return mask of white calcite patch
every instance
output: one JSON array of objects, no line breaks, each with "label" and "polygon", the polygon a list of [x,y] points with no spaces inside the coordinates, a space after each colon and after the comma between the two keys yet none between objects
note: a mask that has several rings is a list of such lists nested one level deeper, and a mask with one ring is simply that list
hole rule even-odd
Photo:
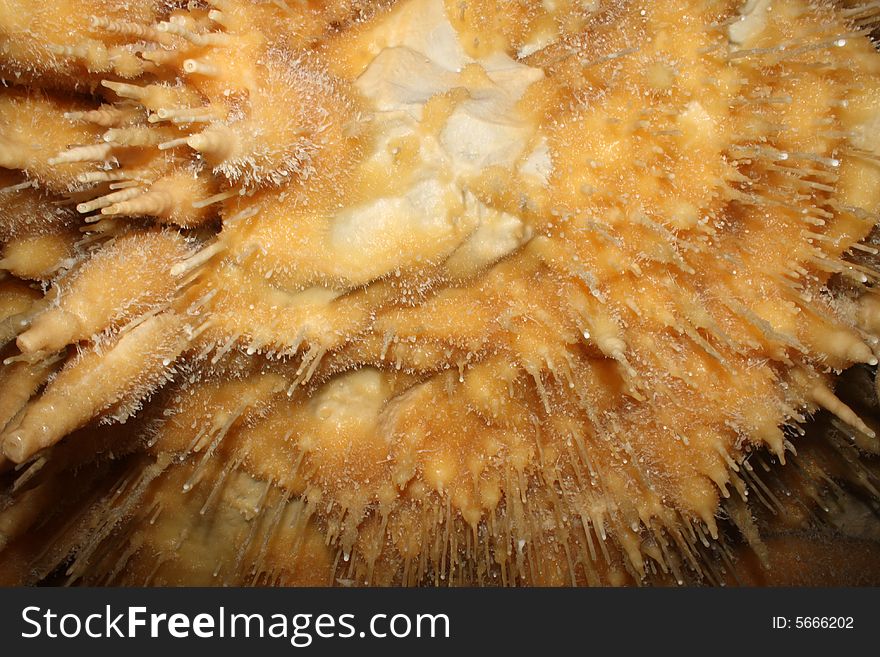
[{"label": "white calcite patch", "polygon": [[448,183],[444,184],[434,177],[418,181],[403,195],[386,197],[342,212],[333,221],[329,241],[335,264],[352,285],[360,285],[385,274],[393,269],[445,258],[468,236],[472,227],[461,221],[464,208],[459,187]]},{"label": "white calcite patch", "polygon": [[[458,275],[474,272],[518,249],[530,236],[521,218],[488,208],[467,193],[468,181],[490,167],[502,167],[547,182],[552,166],[545,142],[529,154],[527,149],[535,140],[536,125],[516,107],[530,85],[543,78],[543,71],[517,62],[501,51],[476,61],[467,55],[445,13],[443,0],[412,0],[394,10],[374,36],[382,47],[355,83],[359,91],[373,105],[377,137],[368,160],[383,167],[391,165],[395,142],[406,139],[418,141],[418,161],[398,195],[385,197],[340,212],[331,222],[328,253],[340,275],[353,284],[361,284],[394,271],[424,262],[438,263],[452,256],[447,266]],[[466,89],[467,97],[457,103],[437,134],[420,126],[426,104],[435,96],[457,88]],[[465,75],[464,68],[476,65],[483,71],[480,75]]]},{"label": "white calcite patch", "polygon": [[771,9],[771,0],[746,0],[740,12],[739,20],[731,24],[728,29],[728,35],[731,43],[738,46],[750,46],[760,35],[766,27],[768,18],[767,14]]},{"label": "white calcite patch", "polygon": [[465,277],[475,274],[486,266],[497,261],[518,248],[532,236],[531,229],[515,216],[487,206],[471,195],[466,195],[466,214],[469,222],[476,227],[464,244],[447,260],[446,267],[452,275]]},{"label": "white calcite patch", "polygon": [[524,58],[541,50],[558,41],[559,36],[557,30],[546,29],[535,34],[525,43],[521,46],[517,53],[518,58]]},{"label": "white calcite patch", "polygon": [[317,419],[336,429],[343,429],[355,426],[362,429],[364,424],[373,424],[389,394],[389,387],[381,371],[369,367],[365,367],[358,370],[339,375],[320,388],[319,392],[310,403],[312,412]]},{"label": "white calcite patch", "polygon": [[501,54],[481,62],[494,86],[471,91],[471,98],[459,104],[450,117],[441,135],[441,143],[452,159],[455,169],[464,173],[475,174],[490,166],[513,167],[525,148],[535,129],[531,122],[516,112],[516,105],[529,86],[543,77],[542,71],[517,63],[505,55]]},{"label": "white calcite patch", "polygon": [[458,72],[465,62],[470,61],[462,46],[457,33],[447,18],[443,0],[410,0],[399,5],[382,23],[378,35],[384,49],[404,46],[423,55],[436,64],[450,71]]},{"label": "white calcite patch", "polygon": [[371,99],[376,110],[383,112],[405,111],[418,121],[422,119],[422,109],[427,101],[436,94],[444,92],[454,87],[458,75],[439,65],[423,54],[404,46],[383,49],[356,82],[356,86],[363,95]]},{"label": "white calcite patch", "polygon": [[538,144],[527,156],[519,166],[519,171],[521,175],[530,178],[543,185],[548,184],[552,169],[552,158],[549,145],[546,139],[542,137]]}]

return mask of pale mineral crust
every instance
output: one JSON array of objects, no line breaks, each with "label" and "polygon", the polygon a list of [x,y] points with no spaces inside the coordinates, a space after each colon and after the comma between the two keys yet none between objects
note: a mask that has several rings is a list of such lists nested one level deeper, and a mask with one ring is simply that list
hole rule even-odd
[{"label": "pale mineral crust", "polygon": [[[834,570],[841,553],[878,564],[876,402],[872,379],[880,337],[879,257],[874,231],[880,209],[880,58],[869,36],[880,20],[879,3],[793,0],[394,1],[124,0],[0,0],[0,430],[0,581],[4,583],[396,585],[437,584],[568,585],[880,581],[876,568]],[[837,375],[850,368],[851,395],[835,394]],[[818,564],[813,581],[792,554],[800,552]],[[803,429],[824,408],[822,429]]]}]

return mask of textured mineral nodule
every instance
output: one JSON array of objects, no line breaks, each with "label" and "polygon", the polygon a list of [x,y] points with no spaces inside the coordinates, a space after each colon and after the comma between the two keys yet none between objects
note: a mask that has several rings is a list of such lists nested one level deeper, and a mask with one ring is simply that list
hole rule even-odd
[{"label": "textured mineral nodule", "polygon": [[[431,0],[307,2],[240,0],[0,0],[0,562],[0,583],[176,584],[697,584],[880,580],[874,383],[880,332],[879,258],[873,233],[880,209],[880,58],[869,37],[880,18],[878,3],[783,0],[591,1]],[[836,381],[849,368],[854,395],[844,395]],[[822,572],[806,573],[797,555],[806,555]]]}]

